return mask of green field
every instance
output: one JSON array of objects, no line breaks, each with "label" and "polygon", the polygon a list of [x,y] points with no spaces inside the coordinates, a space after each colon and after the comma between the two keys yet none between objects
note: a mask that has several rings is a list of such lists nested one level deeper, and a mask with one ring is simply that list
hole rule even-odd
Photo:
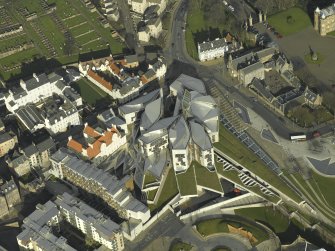
[{"label": "green field", "polygon": [[[65,36],[56,23],[57,18],[55,18],[50,14],[46,14],[41,5],[41,1],[36,0],[32,1],[10,1],[6,9],[13,23],[22,23],[25,32],[16,38],[2,39],[0,42],[0,51],[17,45],[25,41],[32,41],[36,48],[26,52],[16,53],[0,61],[2,67],[1,74],[4,80],[16,78],[22,78],[33,73],[29,71],[29,66],[23,70],[17,69],[10,71],[5,71],[6,67],[15,65],[20,66],[20,64],[30,60],[29,55],[34,56],[44,57],[48,60],[44,66],[50,68],[55,67],[55,62],[58,61],[58,65],[78,62],[79,54],[90,53],[97,51],[108,49],[114,54],[119,54],[123,52],[125,45],[111,36],[112,28],[104,28],[98,19],[100,17],[98,13],[91,13],[87,7],[79,0],[48,0],[48,4],[56,4],[56,9],[55,14],[63,25],[68,28],[73,37],[77,37],[74,42],[73,48],[70,52],[70,55],[65,54],[64,48]],[[36,13],[38,18],[28,23],[25,18],[18,10],[26,8],[29,13]],[[54,61],[50,60],[52,55],[43,42],[45,37],[55,49],[57,53]],[[80,24],[84,23],[77,27],[71,29],[69,28]],[[90,30],[94,31],[80,36]],[[39,28],[43,34],[38,34]],[[42,71],[41,67],[37,70]]]},{"label": "green field", "polygon": [[194,165],[191,164],[191,165],[186,172],[178,174],[176,174],[177,183],[178,185],[179,191],[182,196],[193,195],[197,195],[197,183],[195,177]]},{"label": "green field", "polygon": [[216,148],[248,169],[268,183],[272,186],[276,188],[280,191],[285,194],[293,200],[299,204],[302,200],[290,187],[283,182],[281,178],[266,166],[264,162],[260,159],[253,153],[241,142],[221,124],[220,125],[219,138],[220,136],[219,142],[214,144],[215,149]]},{"label": "green field", "polygon": [[150,190],[147,195],[148,200],[153,201],[154,200],[158,190],[156,189],[154,190]]},{"label": "green field", "polygon": [[218,219],[211,219],[202,221],[196,224],[196,228],[199,233],[203,236],[209,236],[218,233],[229,233],[228,225],[230,225],[237,228],[242,228],[247,231],[252,233],[253,235],[257,240],[257,242],[251,244],[254,245],[258,244],[268,239],[269,238],[268,233],[264,230],[260,228],[250,224],[246,222],[240,222],[236,220],[220,218],[216,218]]},{"label": "green field", "polygon": [[154,205],[152,204],[148,205],[149,208],[152,212],[157,210],[162,207],[168,202],[175,196],[178,194],[178,190],[176,180],[175,173],[173,168],[171,168],[168,173],[165,181],[163,185],[162,191],[160,195],[156,204]]},{"label": "green field", "polygon": [[83,99],[85,101],[90,105],[95,105],[97,101],[104,99],[106,96],[107,98],[107,94],[97,87],[94,84],[87,80],[83,78],[79,80],[76,83],[72,84],[72,87],[76,89]]},{"label": "green field", "polygon": [[239,209],[235,210],[235,214],[243,216],[262,223],[269,226],[275,233],[281,233],[286,231],[289,226],[289,219],[280,212],[279,211],[275,211],[272,207],[253,207],[251,208],[247,208]]},{"label": "green field", "polygon": [[202,32],[209,29],[210,28],[214,29],[217,28],[222,32],[224,28],[224,24],[223,23],[219,24],[215,24],[211,23],[207,20],[204,19],[204,15],[203,10],[198,6],[200,5],[193,3],[195,4],[190,4],[190,5],[187,16],[185,36],[187,50],[189,55],[195,59],[198,60],[197,42],[202,42],[206,40],[200,41],[195,41],[195,35],[200,32]]},{"label": "green field", "polygon": [[312,25],[311,21],[308,15],[302,9],[295,7],[273,15],[268,18],[268,23],[273,27],[281,34],[285,36],[293,34],[298,32]]},{"label": "green field", "polygon": [[222,164],[221,164],[216,161],[216,166],[219,174],[220,174],[225,178],[235,183],[244,188],[249,190],[262,197],[274,203],[278,203],[280,200],[280,198],[276,196],[270,196],[266,195],[262,192],[258,186],[248,187],[245,186],[242,182],[238,175],[238,172],[234,170],[224,171],[223,172],[223,168]]},{"label": "green field", "polygon": [[219,192],[223,194],[223,190],[220,181],[216,172],[216,170],[212,172],[211,172],[205,167],[201,166],[198,162],[194,161],[192,164],[194,167],[196,176],[197,184],[206,188],[206,187]]}]

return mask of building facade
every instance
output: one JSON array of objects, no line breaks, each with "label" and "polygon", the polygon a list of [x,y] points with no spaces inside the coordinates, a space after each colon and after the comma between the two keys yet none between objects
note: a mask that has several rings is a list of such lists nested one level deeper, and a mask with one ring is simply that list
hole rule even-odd
[{"label": "building facade", "polygon": [[335,30],[335,3],[330,6],[326,8],[322,9],[316,8],[314,12],[314,29],[319,32],[320,36],[324,36],[331,32]]},{"label": "building facade", "polygon": [[203,61],[207,61],[223,57],[228,50],[228,46],[224,38],[220,38],[222,39],[217,38],[217,39],[208,42],[198,43],[198,50],[199,60],[203,62]]},{"label": "building facade", "polygon": [[140,221],[143,223],[149,220],[150,216],[150,211],[146,206],[132,196],[127,187],[132,177],[126,176],[121,180],[119,180],[114,176],[95,167],[90,164],[79,159],[67,153],[66,149],[60,149],[51,158],[53,173],[55,176],[61,179],[65,179],[88,193],[94,194],[106,202],[111,208],[115,209],[121,218],[128,219],[132,218]]}]

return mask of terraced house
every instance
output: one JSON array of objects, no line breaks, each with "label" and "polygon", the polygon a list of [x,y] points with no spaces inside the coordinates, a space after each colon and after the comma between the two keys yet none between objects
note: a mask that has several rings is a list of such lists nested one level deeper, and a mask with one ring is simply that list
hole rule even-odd
[{"label": "terraced house", "polygon": [[57,177],[61,179],[65,179],[86,192],[95,195],[103,200],[112,208],[116,210],[120,217],[128,220],[132,218],[144,224],[150,217],[150,211],[146,206],[132,196],[132,194],[128,191],[133,189],[133,182],[131,177],[127,176],[120,180],[106,172],[87,163],[68,153],[66,149],[62,148],[55,153],[51,158],[52,166],[52,173]]}]

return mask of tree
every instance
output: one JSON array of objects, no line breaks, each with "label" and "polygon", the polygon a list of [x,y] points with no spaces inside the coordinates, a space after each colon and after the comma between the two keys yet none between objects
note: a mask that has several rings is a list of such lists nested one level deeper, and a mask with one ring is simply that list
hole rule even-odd
[{"label": "tree", "polygon": [[75,46],[75,42],[73,37],[72,36],[72,35],[67,33],[66,35],[65,33],[65,40],[63,49],[63,53],[68,56],[72,54],[74,50]]}]

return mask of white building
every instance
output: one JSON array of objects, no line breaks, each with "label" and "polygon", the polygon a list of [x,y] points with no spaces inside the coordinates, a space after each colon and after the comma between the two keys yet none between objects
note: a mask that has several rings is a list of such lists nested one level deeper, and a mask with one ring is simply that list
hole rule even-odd
[{"label": "white building", "polygon": [[157,39],[158,38],[162,32],[162,23],[160,18],[158,17],[155,18],[151,19],[147,22],[145,26],[141,27],[138,32],[138,37],[140,41],[145,42],[149,42],[151,36],[152,37]]},{"label": "white building", "polygon": [[54,202],[58,209],[63,219],[64,219],[72,225],[78,229],[84,234],[95,241],[101,244],[110,250],[115,251],[120,251],[124,249],[124,244],[122,232],[120,226],[114,222],[79,199],[74,197],[67,193],[62,194],[64,195],[59,195]]},{"label": "white building", "polygon": [[131,10],[140,14],[144,14],[145,10],[149,7],[155,5],[159,6],[158,10],[158,14],[161,14],[165,9],[167,5],[167,0],[128,0],[128,4],[131,5]]},{"label": "white building", "polygon": [[20,248],[24,250],[44,251],[53,250],[75,251],[76,249],[69,245],[66,238],[62,236],[56,238],[55,231],[56,231],[62,228],[62,220],[66,221],[71,225],[78,229],[86,236],[101,244],[109,250],[116,251],[120,251],[124,249],[123,235],[120,226],[104,215],[89,206],[82,201],[66,193],[59,195],[54,202],[49,201],[43,205],[39,204],[36,206],[36,210],[23,220],[22,231],[17,237],[17,241]]},{"label": "white building", "polygon": [[104,160],[115,152],[126,143],[126,134],[119,132],[116,128],[112,127],[105,130],[98,126],[94,127],[89,126],[86,122],[83,132],[83,137],[79,140],[74,139],[71,135],[67,145],[69,149],[70,149],[77,153],[78,153],[92,161],[95,164],[100,164]]},{"label": "white building", "polygon": [[[44,73],[40,75],[33,74],[33,78],[26,81],[21,80],[19,88],[12,88],[2,98],[5,102],[6,108],[12,113],[16,115],[23,126],[32,132],[45,127],[53,134],[66,130],[69,125],[78,125],[81,123],[78,111],[76,106],[82,106],[82,100],[81,96],[68,86],[63,85],[63,78],[56,74],[51,74],[48,76]],[[58,98],[63,100],[63,103],[61,104],[53,100],[53,95],[57,95]]]},{"label": "white building", "polygon": [[222,57],[224,57],[225,53],[228,51],[229,47],[225,39],[221,38],[222,39],[217,38],[217,39],[208,42],[198,43],[198,50],[199,60],[202,61],[207,61],[215,59]]},{"label": "white building", "polygon": [[150,219],[150,210],[143,204],[132,196],[132,195],[126,188],[128,182],[131,180],[129,176],[125,176],[121,181],[107,172],[97,168],[90,164],[71,155],[64,149],[60,149],[51,157],[52,167],[52,171],[55,176],[61,179],[65,179],[88,192],[94,194],[104,200],[107,204],[118,212],[120,217],[127,219],[133,219],[138,220],[140,224],[144,223]]}]

